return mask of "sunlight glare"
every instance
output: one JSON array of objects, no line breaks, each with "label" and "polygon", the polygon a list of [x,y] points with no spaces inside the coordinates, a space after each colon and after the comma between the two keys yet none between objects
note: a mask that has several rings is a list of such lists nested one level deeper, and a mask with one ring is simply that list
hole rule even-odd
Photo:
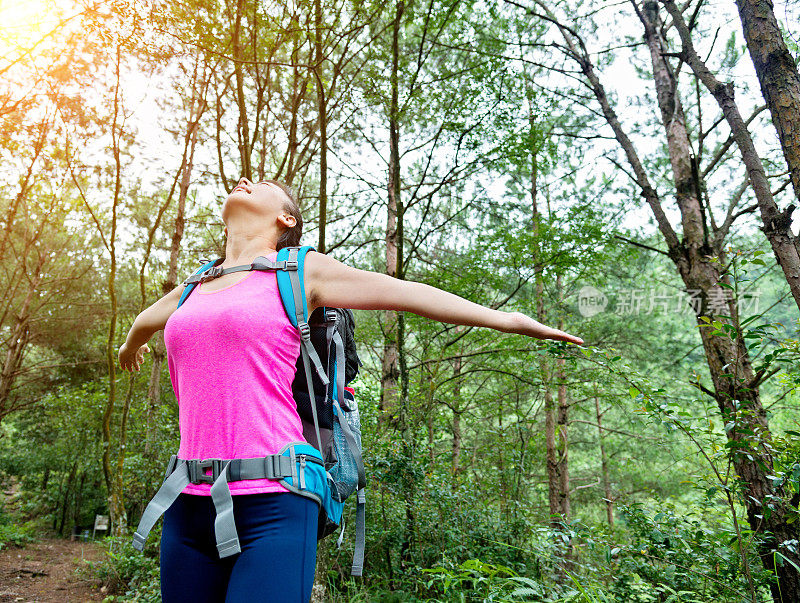
[{"label": "sunlight glare", "polygon": [[5,60],[13,61],[16,57],[31,50],[58,25],[59,21],[67,10],[75,7],[74,2],[67,2],[63,0],[0,0],[0,57]]}]

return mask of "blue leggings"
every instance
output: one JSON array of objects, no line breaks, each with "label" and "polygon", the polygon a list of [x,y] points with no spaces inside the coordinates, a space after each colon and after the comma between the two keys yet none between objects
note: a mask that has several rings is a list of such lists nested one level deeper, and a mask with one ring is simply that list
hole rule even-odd
[{"label": "blue leggings", "polygon": [[220,560],[216,547],[214,532],[214,507],[210,496],[181,494],[165,514],[161,542],[161,594],[164,603],[211,603],[270,602],[305,603],[309,601],[314,579],[317,540],[318,506],[313,500],[291,493],[233,495],[235,520],[241,546],[241,553]]}]

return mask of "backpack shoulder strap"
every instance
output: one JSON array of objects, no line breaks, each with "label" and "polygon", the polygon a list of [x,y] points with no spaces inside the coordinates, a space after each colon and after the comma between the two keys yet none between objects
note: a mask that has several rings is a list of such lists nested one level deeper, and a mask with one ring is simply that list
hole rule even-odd
[{"label": "backpack shoulder strap", "polygon": [[310,400],[318,449],[322,451],[322,441],[320,435],[316,404],[316,400],[311,372],[312,365],[324,385],[328,386],[329,380],[310,338],[310,328],[308,324],[308,312],[304,284],[304,263],[307,252],[313,248],[309,246],[302,247],[287,247],[278,251],[277,262],[285,261],[284,266],[276,272],[276,276],[280,295],[289,320],[299,331],[301,338],[301,352]]},{"label": "backpack shoulder strap", "polygon": [[[188,283],[184,282],[185,287],[179,300],[178,304],[178,308],[182,305],[191,293],[197,287],[198,282]],[[223,262],[223,258],[219,258],[209,262],[200,267],[193,275],[199,275],[219,264]]]},{"label": "backpack shoulder strap", "polygon": [[277,282],[282,301],[288,317],[293,326],[300,328],[300,323],[308,323],[308,313],[304,283],[304,261],[309,250],[316,250],[311,246],[304,246],[300,247],[287,247],[279,250],[276,260],[279,262],[283,261],[287,262],[287,268],[277,271]]}]

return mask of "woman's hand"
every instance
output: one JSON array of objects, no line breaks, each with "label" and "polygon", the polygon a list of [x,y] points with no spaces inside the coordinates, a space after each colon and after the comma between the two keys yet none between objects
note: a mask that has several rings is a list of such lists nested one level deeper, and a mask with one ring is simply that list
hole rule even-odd
[{"label": "woman's hand", "polygon": [[121,368],[127,371],[138,371],[143,361],[145,353],[150,351],[147,343],[154,334],[165,327],[166,323],[176,308],[184,286],[179,285],[170,292],[143,311],[137,316],[128,333],[124,344],[120,347],[118,356]]},{"label": "woman's hand", "polygon": [[122,369],[128,371],[139,371],[144,359],[144,354],[150,351],[149,345],[145,344],[140,347],[136,350],[129,349],[125,343],[119,348],[119,361]]},{"label": "woman's hand", "polygon": [[549,339],[574,343],[582,346],[585,341],[580,338],[569,334],[565,332],[542,324],[527,315],[517,312],[511,312],[509,316],[510,327],[506,332],[514,333],[528,336],[540,339]]}]

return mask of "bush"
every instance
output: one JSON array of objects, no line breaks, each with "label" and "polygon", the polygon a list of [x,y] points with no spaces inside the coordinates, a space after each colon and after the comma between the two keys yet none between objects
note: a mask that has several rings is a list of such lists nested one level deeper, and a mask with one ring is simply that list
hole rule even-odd
[{"label": "bush", "polygon": [[[129,535],[124,537],[110,537],[106,540],[107,552],[105,558],[98,562],[89,564],[89,568],[94,577],[100,580],[111,595],[104,600],[108,602],[154,603],[160,602],[160,573],[157,546],[148,546],[143,553],[133,549]],[[158,543],[158,538],[149,539]]]},{"label": "bush", "polygon": [[6,548],[10,546],[17,547],[21,547],[36,540],[34,536],[34,526],[32,522],[26,522],[22,524],[0,524],[0,549]]},{"label": "bush", "polygon": [[445,563],[433,569],[422,571],[430,577],[426,584],[428,588],[439,591],[450,600],[514,602],[519,601],[547,601],[547,589],[540,583],[533,579],[517,575],[513,570],[505,566],[488,564],[476,559],[470,559],[457,566]]},{"label": "bush", "polygon": [[[617,547],[611,553],[618,561],[613,589],[618,598],[625,601],[645,603],[667,600],[735,602],[750,598],[750,592],[735,534],[724,522],[713,522],[711,510],[702,520],[677,515],[671,505],[664,504],[656,511],[650,511],[639,503],[620,507],[620,513],[632,536],[630,545]],[[752,547],[747,554],[755,589],[763,595],[768,593],[769,573],[764,571]]]}]

